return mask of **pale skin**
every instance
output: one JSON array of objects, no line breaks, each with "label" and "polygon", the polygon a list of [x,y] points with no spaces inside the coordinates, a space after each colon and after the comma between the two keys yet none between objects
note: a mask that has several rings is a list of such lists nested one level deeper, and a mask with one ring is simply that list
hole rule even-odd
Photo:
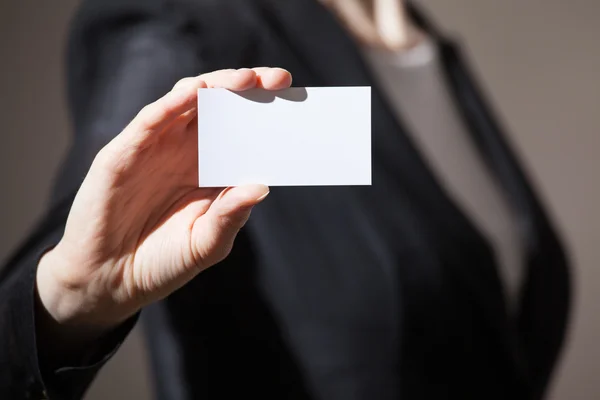
[{"label": "pale skin", "polygon": [[224,189],[198,188],[197,149],[196,92],[198,88],[222,87],[234,91],[241,91],[256,87],[275,90],[291,86],[291,74],[277,67],[218,71],[179,81],[172,90],[160,99],[142,109],[126,128],[101,150],[95,158],[77,194],[69,214],[64,234],[57,246],[45,254],[39,263],[36,282],[39,301],[42,307],[38,321],[47,336],[65,339],[71,346],[75,340],[82,345],[124,321],[146,305],[166,296],[186,283],[203,270],[223,259],[230,251],[236,234],[249,217],[251,209],[269,194],[268,187],[257,184]]},{"label": "pale skin", "polygon": [[[224,189],[198,188],[196,118],[196,89],[201,88],[222,87],[236,92],[258,87],[273,91],[291,86],[292,77],[287,71],[277,68],[256,68],[236,70],[224,70],[183,79],[165,96],[141,110],[128,126],[97,154],[73,203],[63,237],[57,245],[43,256],[39,264],[36,279],[39,306],[38,329],[44,330],[46,338],[61,339],[70,343],[71,347],[83,346],[124,321],[145,306],[163,298],[188,282],[203,270],[217,263],[227,256],[238,232],[250,216],[251,209],[268,195],[270,188],[259,184]],[[420,34],[407,20],[403,2],[399,0],[320,0],[338,16],[358,41],[367,45],[396,50],[410,47],[419,41]]]}]

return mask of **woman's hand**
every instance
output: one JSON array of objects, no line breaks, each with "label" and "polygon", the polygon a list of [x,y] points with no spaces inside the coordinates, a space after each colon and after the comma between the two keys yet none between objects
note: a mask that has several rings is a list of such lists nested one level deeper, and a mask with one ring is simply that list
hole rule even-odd
[{"label": "woman's hand", "polygon": [[37,274],[37,289],[41,305],[56,324],[84,336],[95,336],[119,324],[145,305],[163,298],[185,284],[200,272],[227,256],[237,233],[249,217],[251,208],[267,196],[268,188],[263,185],[250,185],[224,189],[198,188],[196,94],[198,88],[222,87],[237,92],[257,87],[273,90],[290,87],[292,77],[286,70],[268,68],[218,71],[182,80],[164,97],[145,107],[122,132],[98,153],[73,203],[62,240],[41,259]]}]

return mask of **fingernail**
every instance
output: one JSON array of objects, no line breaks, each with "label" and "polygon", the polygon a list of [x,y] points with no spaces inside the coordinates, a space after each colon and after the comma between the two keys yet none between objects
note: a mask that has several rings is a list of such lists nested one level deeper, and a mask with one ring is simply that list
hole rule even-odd
[{"label": "fingernail", "polygon": [[257,199],[256,201],[261,201],[263,200],[269,195],[270,191],[268,191],[262,195],[258,198]]}]

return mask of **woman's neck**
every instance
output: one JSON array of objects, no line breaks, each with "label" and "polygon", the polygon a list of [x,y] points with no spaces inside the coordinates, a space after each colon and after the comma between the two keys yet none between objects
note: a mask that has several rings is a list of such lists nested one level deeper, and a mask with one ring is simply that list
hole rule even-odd
[{"label": "woman's neck", "polygon": [[404,0],[319,0],[340,18],[342,22],[358,41],[367,46],[383,48],[390,50],[400,50],[413,47],[421,41],[423,37],[422,33],[412,24],[408,16]]}]

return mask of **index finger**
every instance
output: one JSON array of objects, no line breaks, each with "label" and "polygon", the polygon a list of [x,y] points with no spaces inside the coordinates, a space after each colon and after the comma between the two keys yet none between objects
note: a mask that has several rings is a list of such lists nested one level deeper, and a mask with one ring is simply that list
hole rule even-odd
[{"label": "index finger", "polygon": [[220,87],[235,91],[247,90],[256,86],[257,79],[256,74],[253,70],[248,69],[230,70],[220,70],[205,74],[192,78],[182,80],[176,84],[172,91],[156,101],[143,108],[134,119],[130,125],[135,127],[139,131],[151,133],[160,131],[170,124],[181,115],[195,108],[196,98],[196,91],[200,88],[213,88]]},{"label": "index finger", "polygon": [[[232,69],[215,71],[198,76],[185,78],[176,83],[173,89],[178,89],[186,86],[190,86],[214,88],[223,88],[234,91],[241,91],[257,87],[269,90],[278,90],[286,88],[290,86],[292,81],[292,75],[286,70],[281,68],[261,67],[257,67],[250,69],[245,68],[236,70]],[[200,86],[203,82],[206,86]]]},{"label": "index finger", "polygon": [[180,81],[172,91],[153,103],[145,107],[131,123],[147,133],[159,131],[172,122],[178,117],[195,107],[195,97],[197,88],[223,88],[234,91],[242,91],[257,87],[269,90],[278,90],[290,87],[292,80],[291,74],[287,70],[280,68],[259,67],[251,69],[244,68],[236,70],[232,69],[215,71],[192,78]]},{"label": "index finger", "polygon": [[257,80],[256,86],[269,90],[279,90],[287,88],[291,86],[292,80],[292,76],[289,71],[281,68],[260,67],[256,67],[252,69],[256,74]]}]

